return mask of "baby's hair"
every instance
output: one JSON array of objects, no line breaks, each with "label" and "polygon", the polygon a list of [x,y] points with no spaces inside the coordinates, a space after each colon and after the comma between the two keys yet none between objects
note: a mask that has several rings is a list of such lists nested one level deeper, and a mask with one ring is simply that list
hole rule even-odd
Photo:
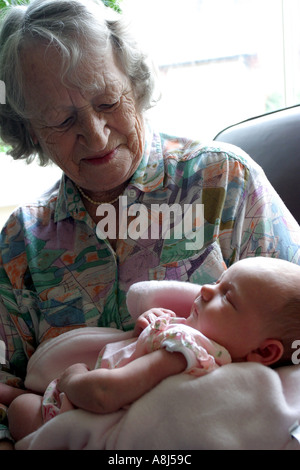
[{"label": "baby's hair", "polygon": [[288,365],[292,364],[292,357],[295,350],[292,346],[295,340],[300,340],[300,292],[299,295],[295,295],[294,297],[287,299],[284,305],[275,312],[275,315],[272,315],[272,320],[275,331],[278,331],[278,337],[275,339],[279,339],[282,342],[284,349],[283,355],[279,361],[275,364],[276,366],[283,365]]},{"label": "baby's hair", "polygon": [[261,279],[261,289],[270,288],[272,293],[269,299],[265,297],[264,304],[261,309],[265,322],[265,339],[276,339],[282,342],[284,350],[282,357],[273,367],[284,365],[292,364],[292,356],[295,351],[292,346],[294,341],[300,340],[300,267],[298,264],[277,258],[265,257],[254,257],[238,261],[250,266],[254,264]]}]

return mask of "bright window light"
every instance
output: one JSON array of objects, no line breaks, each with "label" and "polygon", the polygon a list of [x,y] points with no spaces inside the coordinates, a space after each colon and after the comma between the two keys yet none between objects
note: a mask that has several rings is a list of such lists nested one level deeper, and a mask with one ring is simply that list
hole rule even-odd
[{"label": "bright window light", "polygon": [[122,4],[127,15],[133,18],[133,26],[154,57],[159,68],[161,78],[162,100],[154,114],[160,129],[178,135],[187,135],[199,139],[213,138],[223,128],[247,118],[299,103],[300,97],[300,38],[299,34],[300,8],[300,0],[187,0],[123,0]]}]

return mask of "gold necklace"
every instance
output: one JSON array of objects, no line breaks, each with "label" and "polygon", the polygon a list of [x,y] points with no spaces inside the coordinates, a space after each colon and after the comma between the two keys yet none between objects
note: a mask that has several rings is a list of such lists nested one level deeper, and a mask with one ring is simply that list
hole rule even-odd
[{"label": "gold necklace", "polygon": [[92,199],[86,194],[84,192],[76,183],[77,190],[78,189],[82,196],[88,200],[91,203],[98,206],[98,205],[105,204],[112,204],[118,200],[120,196],[120,195],[113,199],[114,200],[109,201],[99,202],[100,201],[95,201]]}]

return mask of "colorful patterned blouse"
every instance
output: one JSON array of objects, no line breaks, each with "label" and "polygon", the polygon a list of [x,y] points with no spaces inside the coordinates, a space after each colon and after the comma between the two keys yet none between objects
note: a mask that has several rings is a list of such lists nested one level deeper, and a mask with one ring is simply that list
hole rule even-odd
[{"label": "colorful patterned blouse", "polygon": [[[3,229],[0,240],[0,295],[1,299],[0,340],[5,342],[7,357],[13,373],[24,379],[27,361],[39,343],[72,329],[89,326],[113,327],[128,330],[134,326],[126,307],[126,293],[130,285],[138,281],[156,279],[173,279],[201,284],[216,280],[225,267],[241,258],[258,255],[279,257],[299,263],[300,229],[269,184],[260,168],[239,149],[216,143],[206,146],[188,140],[152,133],[148,137],[142,161],[121,199],[126,213],[132,224],[127,236],[119,238],[115,252],[105,238],[98,237],[100,230],[87,213],[78,190],[71,180],[64,176],[57,186],[38,202],[20,207],[12,215]],[[142,206],[146,211],[142,225],[151,212],[152,208],[160,207],[163,203],[184,208],[194,204],[204,205],[203,238],[200,246],[195,247],[183,229],[181,236],[172,234],[168,239],[165,228],[159,238],[146,236],[128,210]],[[158,215],[156,224],[162,224],[162,217]],[[7,373],[2,372],[2,380],[7,380]],[[193,228],[198,224],[195,216]],[[179,225],[174,215],[174,224]]]}]

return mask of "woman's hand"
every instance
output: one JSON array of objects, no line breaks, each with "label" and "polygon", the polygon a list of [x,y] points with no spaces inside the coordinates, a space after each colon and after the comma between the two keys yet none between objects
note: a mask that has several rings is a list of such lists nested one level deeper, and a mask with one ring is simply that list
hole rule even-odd
[{"label": "woman's hand", "polygon": [[12,441],[5,439],[1,441],[0,442],[0,450],[14,450],[14,445]]},{"label": "woman's hand", "polygon": [[72,405],[79,408],[96,413],[106,413],[115,411],[122,407],[123,403],[123,398],[120,387],[124,385],[125,391],[129,386],[126,377],[121,369],[98,369],[90,371],[85,364],[76,364],[67,368],[58,380],[57,387],[60,393],[65,395]]},{"label": "woman's hand", "polygon": [[75,400],[74,402],[74,397],[77,393],[77,388],[81,378],[90,371],[86,364],[78,363],[68,367],[61,375],[58,380],[57,387],[59,391],[65,393],[71,402],[76,405]]},{"label": "woman's hand", "polygon": [[151,323],[158,317],[162,316],[163,315],[168,315],[172,317],[176,317],[176,315],[172,310],[161,308],[151,308],[139,316],[136,322],[133,334],[133,336],[139,336],[142,331]]}]

